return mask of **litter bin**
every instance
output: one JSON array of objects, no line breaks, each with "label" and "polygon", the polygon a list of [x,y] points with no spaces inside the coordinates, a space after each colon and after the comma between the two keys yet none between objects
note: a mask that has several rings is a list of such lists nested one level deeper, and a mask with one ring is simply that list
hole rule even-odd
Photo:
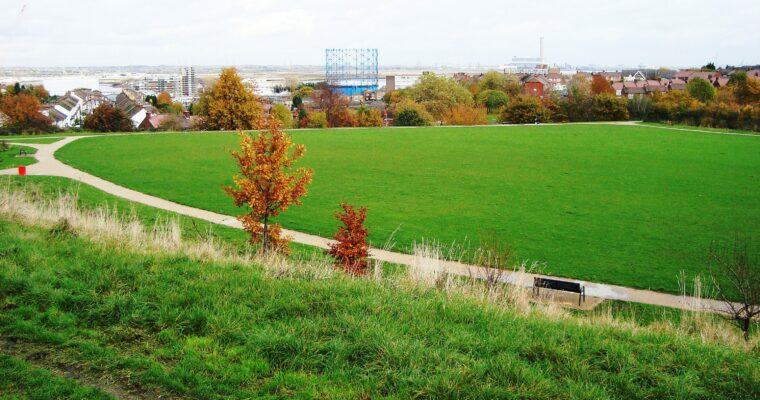
[{"label": "litter bin", "polygon": [[18,169],[18,175],[21,176],[25,176],[26,174],[26,166],[19,166]]}]

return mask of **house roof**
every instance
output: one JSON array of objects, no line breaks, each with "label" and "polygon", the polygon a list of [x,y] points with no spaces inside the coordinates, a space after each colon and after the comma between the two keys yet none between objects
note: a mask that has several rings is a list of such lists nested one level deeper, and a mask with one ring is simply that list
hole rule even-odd
[{"label": "house roof", "polygon": [[70,95],[70,93],[67,93],[62,97],[58,100],[57,104],[68,111],[72,110],[76,107],[79,102],[80,101]]},{"label": "house roof", "polygon": [[56,122],[62,121],[66,119],[66,115],[65,115],[56,109],[52,107],[48,109],[48,116],[54,120]]},{"label": "house roof", "polygon": [[138,113],[143,110],[143,107],[139,105],[134,101],[125,93],[120,93],[116,99],[116,107],[123,111],[127,116],[131,118]]},{"label": "house roof", "polygon": [[635,86],[631,87],[625,87],[624,89],[624,93],[627,94],[644,94],[645,92],[645,88],[643,87],[638,86]]},{"label": "house roof", "polygon": [[544,78],[540,76],[532,75],[526,76],[523,80],[524,83],[540,83],[545,86],[547,86],[551,83]]},{"label": "house roof", "polygon": [[613,89],[617,91],[617,90],[621,90],[625,87],[624,83],[620,82],[613,82],[612,85]]}]

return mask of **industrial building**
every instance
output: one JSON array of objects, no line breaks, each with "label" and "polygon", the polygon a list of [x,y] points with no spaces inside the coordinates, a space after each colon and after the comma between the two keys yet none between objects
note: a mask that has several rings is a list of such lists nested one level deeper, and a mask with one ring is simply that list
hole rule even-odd
[{"label": "industrial building", "polygon": [[367,91],[373,92],[378,90],[379,86],[378,59],[378,49],[371,49],[367,48],[359,49],[326,49],[325,54],[325,80],[328,86],[340,92],[345,95],[351,96],[361,94]]}]

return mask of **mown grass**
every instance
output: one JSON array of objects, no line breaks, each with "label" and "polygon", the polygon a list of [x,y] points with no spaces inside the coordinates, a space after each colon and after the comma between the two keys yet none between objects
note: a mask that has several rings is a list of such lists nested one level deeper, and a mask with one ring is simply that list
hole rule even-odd
[{"label": "mown grass", "polygon": [[5,141],[17,143],[47,144],[54,143],[63,139],[63,137],[56,137],[34,138],[26,138],[16,139],[12,137],[0,137],[0,141]]},{"label": "mown grass", "polygon": [[30,165],[35,163],[38,161],[32,157],[18,157],[21,150],[25,150],[30,155],[36,153],[36,149],[25,146],[12,145],[7,151],[0,151],[0,169],[13,168],[24,165]]},{"label": "mown grass", "polygon": [[760,133],[754,131],[740,130],[724,128],[719,128],[705,127],[690,125],[677,124],[673,124],[650,122],[640,122],[641,125],[658,127],[679,128],[677,129],[691,130],[711,132],[720,133],[737,133],[755,135],[760,135]]},{"label": "mown grass", "polygon": [[93,374],[104,373],[159,392],[191,398],[529,398],[711,399],[756,398],[760,395],[758,353],[652,331],[637,331],[609,325],[583,323],[573,319],[554,320],[445,294],[435,289],[408,288],[381,281],[348,278],[340,274],[314,275],[306,273],[274,274],[257,265],[197,261],[181,254],[131,250],[120,241],[94,242],[71,231],[57,232],[0,220],[0,334],[27,342],[46,345],[60,362],[73,364]]},{"label": "mown grass", "polygon": [[[483,237],[512,245],[520,258],[544,262],[547,274],[678,293],[678,274],[684,270],[689,278],[707,272],[706,252],[711,242],[740,233],[760,235],[760,191],[751,189],[760,186],[760,141],[754,137],[731,137],[634,126],[594,125],[568,125],[564,126],[513,126],[456,128],[372,129],[293,131],[294,140],[308,147],[302,164],[316,169],[314,180],[304,204],[283,214],[279,220],[288,228],[330,237],[338,226],[333,216],[341,200],[369,207],[367,222],[373,244],[382,244],[394,232],[398,250],[409,251],[412,243],[423,238],[476,246]],[[236,135],[220,134],[174,134],[84,139],[62,148],[57,155],[61,160],[106,179],[180,203],[232,215],[240,213],[221,190],[235,172],[235,165],[225,149],[237,146]]]},{"label": "mown grass", "polygon": [[97,389],[81,386],[76,381],[57,376],[44,369],[38,368],[27,362],[0,353],[0,399],[6,400],[19,399],[39,400],[60,399],[78,400],[83,399],[113,399],[109,395]]}]

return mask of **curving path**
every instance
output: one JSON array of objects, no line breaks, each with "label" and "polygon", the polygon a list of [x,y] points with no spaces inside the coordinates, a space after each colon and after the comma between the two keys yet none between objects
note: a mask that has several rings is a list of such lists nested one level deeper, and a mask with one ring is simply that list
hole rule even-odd
[{"label": "curving path", "polygon": [[[68,178],[90,185],[110,194],[132,201],[164,210],[222,225],[242,229],[241,223],[234,217],[183,205],[126,188],[74,168],[57,160],[53,155],[57,150],[76,140],[87,137],[103,137],[99,136],[79,136],[69,137],[51,144],[38,144],[24,143],[23,145],[36,148],[37,152],[34,156],[39,162],[27,167],[27,175],[55,176]],[[700,299],[614,285],[573,280],[584,284],[587,296],[603,299],[618,300],[691,310],[695,309],[713,312],[725,312],[727,306],[722,302],[710,299]],[[430,267],[432,273],[446,273],[483,279],[493,278],[495,273],[484,268],[459,262],[440,260],[425,260]],[[370,252],[373,258],[386,262],[407,265],[418,265],[420,260],[418,256],[372,248]],[[292,237],[295,242],[325,249],[332,240],[314,235],[283,229],[284,233]],[[549,276],[511,271],[496,276],[500,281],[532,288],[533,277],[548,277]],[[0,170],[0,175],[16,175],[17,169]]]}]

